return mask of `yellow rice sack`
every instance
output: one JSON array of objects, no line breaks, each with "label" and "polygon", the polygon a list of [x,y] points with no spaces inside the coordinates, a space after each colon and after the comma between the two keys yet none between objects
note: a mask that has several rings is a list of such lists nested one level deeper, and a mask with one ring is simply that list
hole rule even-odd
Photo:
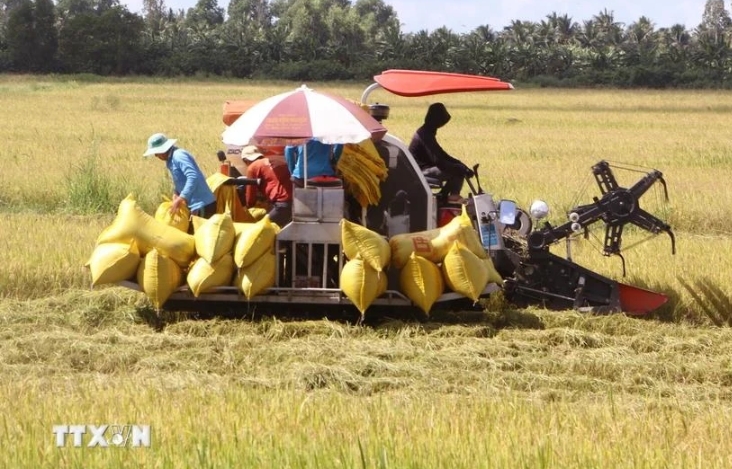
[{"label": "yellow rice sack", "polygon": [[130,244],[120,243],[104,243],[96,246],[86,265],[89,267],[92,279],[92,286],[117,283],[134,277],[141,259],[139,251],[134,242]]},{"label": "yellow rice sack", "polygon": [[237,266],[241,268],[250,265],[262,256],[265,252],[273,250],[276,235],[278,231],[277,225],[271,222],[267,214],[263,219],[246,227],[236,239],[234,247],[234,259]]},{"label": "yellow rice sack", "polygon": [[176,262],[160,253],[157,249],[152,249],[142,260],[139,265],[137,272],[137,281],[143,291],[156,309],[160,309],[174,291],[181,285],[182,275],[182,271],[180,267]]},{"label": "yellow rice sack", "polygon": [[129,243],[136,240],[141,252],[144,252],[143,246],[150,249],[155,248],[163,255],[172,259],[182,267],[187,267],[195,253],[195,244],[193,236],[163,223],[146,213],[139,207],[133,194],[130,194],[121,202],[115,219],[109,227],[105,229],[97,240],[97,244],[108,242],[118,242]]},{"label": "yellow rice sack", "polygon": [[[220,172],[216,172],[207,177],[206,180],[207,184],[212,192],[217,195],[216,192],[229,180],[233,178]],[[234,187],[233,185],[228,187]],[[222,206],[221,208],[226,208]]]},{"label": "yellow rice sack", "polygon": [[473,226],[464,206],[461,215],[454,218],[447,224],[441,228],[419,232],[398,234],[392,237],[389,241],[392,253],[392,262],[394,266],[400,269],[405,265],[412,252],[433,262],[440,264],[455,241],[459,241],[481,259],[485,259],[487,255]]},{"label": "yellow rice sack", "polygon": [[191,215],[189,209],[185,203],[182,204],[179,210],[176,214],[171,214],[170,209],[172,202],[168,197],[164,196],[163,201],[158,207],[153,218],[167,225],[172,226],[185,233],[187,233],[190,222],[189,220]]},{"label": "yellow rice sack", "polygon": [[220,172],[216,172],[207,177],[206,181],[209,188],[215,196],[217,205],[216,210],[217,213],[223,213],[227,211],[232,211],[235,205],[240,205],[235,185],[224,184],[233,178]]},{"label": "yellow rice sack", "polygon": [[236,186],[225,183],[233,178],[219,172],[217,172],[208,177],[206,181],[209,187],[214,194],[216,199],[216,213],[221,213],[230,212],[232,219],[236,222],[255,222],[248,210],[241,202]]},{"label": "yellow rice sack", "polygon": [[200,228],[207,220],[207,219],[196,215],[192,215],[190,218],[191,223],[193,227],[193,233],[195,234]]},{"label": "yellow rice sack", "polygon": [[432,240],[440,235],[440,229],[435,229],[412,233],[403,233],[392,236],[389,240],[390,249],[392,254],[391,259],[392,265],[399,269],[403,268],[412,253],[434,262],[440,262],[441,260],[439,255],[432,244]]},{"label": "yellow rice sack", "polygon": [[445,282],[452,290],[465,296],[477,302],[480,295],[487,285],[488,279],[488,270],[485,261],[479,257],[459,242],[457,240],[450,249],[448,253],[445,257],[442,266],[442,271]]},{"label": "yellow rice sack", "polygon": [[237,238],[240,236],[243,231],[245,231],[250,228],[255,223],[253,222],[234,222],[235,236],[235,243]]},{"label": "yellow rice sack", "polygon": [[132,236],[124,236],[120,237],[118,227],[114,222],[102,230],[96,241],[96,245],[106,244],[110,243],[135,244],[141,256],[142,257],[154,248],[154,247],[147,244],[144,240],[138,239]]},{"label": "yellow rice sack", "polygon": [[239,287],[248,300],[259,294],[274,286],[276,278],[276,257],[272,249],[262,255],[250,264],[240,269],[235,282]]},{"label": "yellow rice sack", "polygon": [[385,273],[381,273],[378,278],[378,288],[376,298],[377,298],[386,292],[388,287],[388,279],[386,274]]},{"label": "yellow rice sack", "polygon": [[391,249],[388,241],[377,233],[363,226],[353,223],[346,219],[341,219],[341,231],[342,243],[345,255],[349,259],[354,259],[359,257],[366,261],[375,271],[380,272],[389,264],[391,258]]},{"label": "yellow rice sack", "polygon": [[218,213],[213,215],[198,227],[194,234],[195,247],[196,253],[210,264],[214,263],[227,253],[231,252],[234,245],[235,237],[235,230],[234,223],[229,213]]},{"label": "yellow rice sack", "polygon": [[503,284],[503,280],[501,276],[496,269],[494,265],[490,256],[487,256],[484,260],[488,273],[488,283],[495,283],[501,285]]},{"label": "yellow rice sack", "polygon": [[480,240],[478,233],[474,228],[471,220],[467,213],[465,205],[463,206],[461,214],[453,219],[447,224],[440,229],[440,233],[438,237],[432,240],[433,247],[444,257],[450,249],[455,241],[458,241],[481,259],[485,259],[487,254]]},{"label": "yellow rice sack", "polygon": [[248,211],[254,222],[261,220],[268,213],[266,209],[265,208],[257,207],[249,207]]},{"label": "yellow rice sack", "polygon": [[231,285],[232,279],[236,270],[232,253],[226,253],[218,260],[212,264],[208,263],[205,259],[199,258],[195,261],[188,272],[186,280],[192,293],[197,297],[202,293],[205,293],[217,287],[226,286]]},{"label": "yellow rice sack", "polygon": [[428,315],[432,306],[435,302],[444,292],[444,282],[440,269],[435,263],[413,253],[412,254],[400,273],[400,287],[402,292],[423,311]]},{"label": "yellow rice sack", "polygon": [[342,270],[340,277],[340,288],[346,296],[357,308],[363,316],[368,308],[377,297],[384,293],[387,283],[386,274],[378,272],[362,259],[356,258],[347,261]]}]

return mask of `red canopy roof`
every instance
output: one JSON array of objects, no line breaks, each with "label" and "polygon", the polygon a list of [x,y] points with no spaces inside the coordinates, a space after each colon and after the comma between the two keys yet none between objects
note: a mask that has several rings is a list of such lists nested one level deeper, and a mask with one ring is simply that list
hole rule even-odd
[{"label": "red canopy roof", "polygon": [[509,83],[496,78],[483,76],[440,72],[409,70],[395,70],[386,70],[373,78],[384,89],[399,96],[412,97],[424,96],[443,93],[480,91],[512,90],[513,86]]}]

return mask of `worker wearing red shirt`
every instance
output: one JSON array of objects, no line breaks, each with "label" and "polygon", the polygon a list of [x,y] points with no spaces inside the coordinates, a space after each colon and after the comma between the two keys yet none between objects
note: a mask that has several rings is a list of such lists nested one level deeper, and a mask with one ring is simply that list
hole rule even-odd
[{"label": "worker wearing red shirt", "polygon": [[283,228],[292,220],[292,208],[293,188],[290,173],[286,162],[282,156],[274,155],[264,156],[255,145],[250,145],[242,149],[242,158],[249,162],[246,172],[246,177],[250,179],[261,179],[260,185],[250,185],[246,187],[246,205],[253,208],[257,201],[257,195],[258,191],[270,202],[271,206],[269,213],[270,220]]}]

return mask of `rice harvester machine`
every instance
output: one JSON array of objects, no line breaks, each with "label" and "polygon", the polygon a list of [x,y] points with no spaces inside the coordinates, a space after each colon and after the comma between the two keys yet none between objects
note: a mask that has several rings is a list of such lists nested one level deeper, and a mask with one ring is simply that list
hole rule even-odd
[{"label": "rice harvester machine", "polygon": [[[599,313],[622,312],[633,315],[642,315],[655,310],[668,301],[665,295],[625,284],[601,275],[550,251],[552,245],[588,230],[590,226],[600,223],[605,225],[604,255],[621,255],[623,229],[629,224],[654,234],[665,233],[671,238],[672,252],[676,249],[671,226],[640,207],[640,197],[656,183],[666,186],[662,173],[656,170],[649,171],[631,187],[620,187],[609,162],[601,161],[590,168],[601,192],[591,203],[570,209],[566,223],[556,226],[540,221],[548,212],[545,202],[536,201],[526,210],[510,200],[497,200],[481,188],[478,164],[473,167],[474,176],[467,180],[471,191],[465,209],[483,246],[503,280],[502,284],[490,282],[479,296],[485,297],[502,290],[508,301],[520,306],[538,305],[557,310],[571,309]],[[388,169],[388,175],[380,186],[381,198],[378,204],[363,209],[352,202],[342,185],[312,185],[294,189],[293,221],[282,228],[276,238],[277,271],[275,285],[256,296],[247,300],[234,286],[222,287],[195,297],[183,285],[165,303],[165,309],[204,311],[217,305],[245,313],[250,310],[269,311],[312,309],[331,307],[354,308],[339,287],[339,279],[345,262],[339,222],[344,218],[358,223],[388,239],[396,235],[432,230],[444,225],[464,209],[462,205],[450,204],[442,194],[440,182],[424,177],[403,139],[388,133],[374,145]],[[459,74],[404,70],[388,70],[374,77],[376,81],[364,90],[360,101],[379,122],[389,118],[389,107],[383,104],[368,104],[371,91],[383,89],[399,96],[425,96],[443,93],[481,91],[512,90],[511,84],[494,78]],[[399,309],[415,307],[399,289],[399,273],[393,268],[387,271],[388,287],[371,305],[375,308]],[[466,297],[447,290],[435,303],[434,308],[465,306]]]}]

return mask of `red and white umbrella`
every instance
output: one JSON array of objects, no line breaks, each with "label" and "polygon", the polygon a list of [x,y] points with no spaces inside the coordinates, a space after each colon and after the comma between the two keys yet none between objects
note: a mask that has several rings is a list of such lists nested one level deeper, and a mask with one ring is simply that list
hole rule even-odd
[{"label": "red and white umbrella", "polygon": [[222,134],[223,143],[230,145],[295,145],[302,144],[311,139],[315,139],[326,144],[358,143],[367,139],[380,140],[388,130],[367,112],[355,103],[338,96],[314,91],[304,85],[297,89],[268,98],[251,107],[233,122]]}]

